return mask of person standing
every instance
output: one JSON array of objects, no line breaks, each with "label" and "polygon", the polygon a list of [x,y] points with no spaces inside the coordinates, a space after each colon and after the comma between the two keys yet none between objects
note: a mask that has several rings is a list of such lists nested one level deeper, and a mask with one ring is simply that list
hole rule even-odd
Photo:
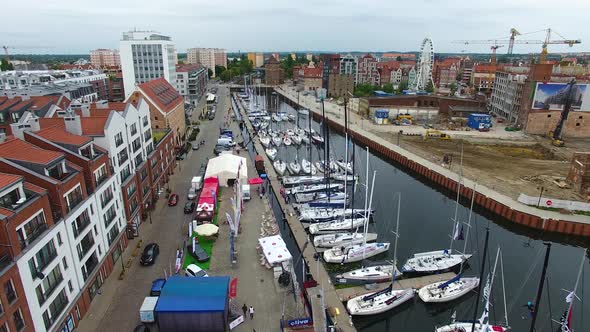
[{"label": "person standing", "polygon": [[248,308],[246,304],[244,303],[243,307],[242,308],[244,317],[246,317],[246,315]]},{"label": "person standing", "polygon": [[254,310],[253,306],[250,306],[249,311],[251,320],[253,320],[255,310],[254,312]]}]

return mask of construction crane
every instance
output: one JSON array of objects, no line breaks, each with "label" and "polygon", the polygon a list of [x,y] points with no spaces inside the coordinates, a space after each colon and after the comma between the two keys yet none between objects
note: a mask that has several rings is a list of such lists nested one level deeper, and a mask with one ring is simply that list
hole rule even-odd
[{"label": "construction crane", "polygon": [[491,98],[492,81],[493,82],[494,77],[496,69],[496,53],[497,49],[503,47],[503,45],[495,45],[491,46],[491,48],[492,53],[491,58],[491,69],[488,74],[488,93]]},{"label": "construction crane", "polygon": [[[542,49],[540,57],[540,63],[546,63],[547,47],[550,44],[560,44],[567,45],[571,47],[575,44],[581,44],[581,39],[567,39],[562,36],[550,28],[543,30],[527,33],[526,35],[543,31],[546,32],[546,36],[544,40],[518,40],[514,38],[518,35],[525,35],[518,32],[518,31],[512,27],[510,37],[507,39],[501,38],[497,39],[477,40],[456,40],[452,43],[471,44],[484,44],[497,46],[498,45],[508,45],[508,54],[512,54],[514,44],[538,44],[542,45]],[[552,32],[564,39],[555,40],[551,40]]]},{"label": "construction crane", "polygon": [[4,49],[5,57],[6,60],[9,64],[10,62],[10,56],[9,49],[42,49],[53,48],[49,46],[7,46],[5,45],[1,47]]},{"label": "construction crane", "polygon": [[566,146],[562,138],[562,134],[563,126],[568,117],[570,111],[571,111],[573,100],[573,95],[575,88],[576,81],[573,78],[568,85],[568,89],[567,91],[563,109],[561,113],[561,116],[558,122],[554,131],[550,133],[550,137],[552,141],[552,145],[557,147],[561,147]]}]

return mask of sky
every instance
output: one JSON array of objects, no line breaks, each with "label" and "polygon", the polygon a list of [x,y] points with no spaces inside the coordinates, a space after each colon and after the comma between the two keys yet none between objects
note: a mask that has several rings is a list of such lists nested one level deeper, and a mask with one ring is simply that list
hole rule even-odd
[{"label": "sky", "polygon": [[[454,40],[507,39],[513,26],[523,34],[550,28],[569,39],[581,39],[583,43],[570,48],[564,45],[549,45],[549,52],[590,51],[590,29],[586,27],[590,11],[590,0],[466,0],[289,0],[102,0],[98,1],[78,0],[7,0],[2,3],[2,23],[0,27],[0,45],[14,46],[13,53],[85,54],[95,48],[118,48],[122,32],[135,29],[157,31],[172,37],[179,53],[191,47],[214,47],[225,48],[229,51],[346,51],[418,51],[424,37],[432,38],[436,52],[489,53],[489,46],[453,43]],[[516,45],[514,53],[540,52],[541,45]],[[522,39],[541,40],[546,36],[543,31],[518,37]],[[505,47],[499,49],[498,53],[506,53]]]}]

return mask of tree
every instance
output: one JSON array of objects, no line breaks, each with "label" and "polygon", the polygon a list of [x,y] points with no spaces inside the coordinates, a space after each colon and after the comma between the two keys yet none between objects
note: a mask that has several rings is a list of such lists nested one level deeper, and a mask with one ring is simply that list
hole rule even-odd
[{"label": "tree", "polygon": [[184,60],[180,60],[179,58],[178,63],[180,65],[181,65],[185,64]]},{"label": "tree", "polygon": [[223,66],[215,65],[215,72],[217,76],[220,76],[225,70],[226,72],[226,68]]},{"label": "tree", "polygon": [[9,69],[11,64],[5,59],[2,59],[0,63],[0,71],[5,71],[10,70],[12,69]]},{"label": "tree", "polygon": [[213,70],[209,68],[207,69],[208,71],[208,77],[211,78],[213,77]]},{"label": "tree", "polygon": [[371,96],[373,95],[375,90],[375,86],[368,84],[359,84],[354,88],[354,93],[355,97],[366,97]]},{"label": "tree", "polygon": [[401,56],[397,56],[396,61],[402,61],[402,57]]},{"label": "tree", "polygon": [[286,78],[291,79],[292,79],[293,75],[293,69],[295,65],[295,62],[290,55],[281,62],[280,66],[284,71]]},{"label": "tree", "polygon": [[429,93],[433,93],[435,90],[434,82],[431,80],[429,80],[427,85],[426,86],[425,90]]},{"label": "tree", "polygon": [[454,96],[455,94],[458,89],[458,87],[456,83],[454,81],[450,86],[451,96]]},{"label": "tree", "polygon": [[220,73],[222,74],[219,74],[219,77],[221,81],[226,82],[230,80],[232,76],[232,71],[230,70],[225,70]]},{"label": "tree", "polygon": [[389,83],[382,85],[382,90],[387,93],[394,93],[394,91],[393,84]]},{"label": "tree", "polygon": [[398,94],[402,94],[404,90],[406,90],[408,89],[408,85],[407,81],[403,81],[399,84],[397,92]]}]

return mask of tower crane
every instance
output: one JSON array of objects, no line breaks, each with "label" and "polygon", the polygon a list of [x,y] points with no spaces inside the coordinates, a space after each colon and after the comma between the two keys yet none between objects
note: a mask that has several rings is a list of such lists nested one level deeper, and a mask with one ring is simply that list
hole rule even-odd
[{"label": "tower crane", "polygon": [[[524,35],[513,28],[509,31],[511,32],[509,39],[503,39],[471,40],[456,40],[452,43],[469,44],[484,44],[496,46],[499,45],[508,45],[508,54],[512,54],[514,44],[538,44],[542,45],[542,50],[540,54],[540,63],[546,63],[547,47],[550,44],[558,44],[567,45],[571,47],[575,44],[581,44],[581,39],[567,39],[562,36],[550,28],[530,33],[526,33],[526,35],[542,31],[546,32],[546,36],[544,40],[518,40],[514,38],[518,35]],[[552,40],[551,37],[552,33],[559,35],[562,39]]]},{"label": "tower crane", "polygon": [[11,46],[3,45],[2,47],[4,50],[6,62],[10,63],[10,56],[9,49],[42,49],[51,48],[53,47],[45,46]]}]

